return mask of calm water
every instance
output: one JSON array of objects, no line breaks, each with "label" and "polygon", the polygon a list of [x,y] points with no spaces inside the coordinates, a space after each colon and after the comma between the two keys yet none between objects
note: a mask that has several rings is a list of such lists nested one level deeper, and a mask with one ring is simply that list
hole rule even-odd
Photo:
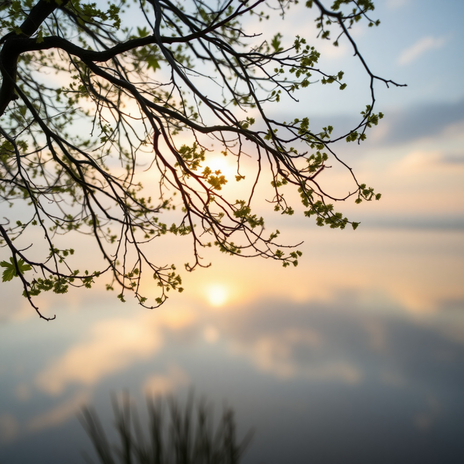
[{"label": "calm water", "polygon": [[38,321],[23,301],[14,296],[15,287],[2,285],[2,320],[0,328],[0,463],[83,463],[82,452],[91,448],[76,415],[83,404],[94,404],[108,431],[112,424],[110,394],[128,390],[142,410],[145,392],[175,395],[182,400],[193,386],[197,396],[206,398],[219,416],[224,404],[234,407],[241,437],[252,427],[256,434],[245,456],[244,463],[463,463],[464,455],[464,232],[372,229],[356,234],[333,235],[316,231],[305,249],[305,259],[297,269],[285,270],[270,262],[217,259],[213,269],[186,277],[186,293],[173,298],[161,310],[146,312],[131,304],[121,305],[112,296],[98,291],[70,294],[63,300],[52,300],[43,307],[59,316],[54,323]]}]

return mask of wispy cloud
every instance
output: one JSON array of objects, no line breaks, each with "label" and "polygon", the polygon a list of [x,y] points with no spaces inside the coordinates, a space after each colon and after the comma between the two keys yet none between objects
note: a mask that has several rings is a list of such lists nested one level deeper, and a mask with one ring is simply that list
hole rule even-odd
[{"label": "wispy cloud", "polygon": [[431,50],[435,50],[439,49],[443,47],[448,40],[444,37],[439,37],[427,36],[420,39],[415,43],[411,46],[404,50],[400,56],[398,62],[401,65],[407,65],[411,63],[417,59],[424,54]]},{"label": "wispy cloud", "polygon": [[38,374],[35,384],[41,389],[52,395],[59,394],[70,384],[74,384],[90,386],[96,383],[109,374],[125,369],[135,361],[139,359],[145,359],[161,349],[164,343],[164,333],[168,330],[180,330],[189,325],[193,322],[193,314],[187,310],[168,313],[160,313],[158,318],[154,318],[151,314],[144,314],[136,318],[124,318],[112,320],[104,320],[94,326],[89,337],[71,348]]}]

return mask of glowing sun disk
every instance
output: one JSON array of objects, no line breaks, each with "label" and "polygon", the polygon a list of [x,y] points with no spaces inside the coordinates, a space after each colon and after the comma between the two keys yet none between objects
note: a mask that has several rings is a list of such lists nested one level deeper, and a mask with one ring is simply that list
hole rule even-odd
[{"label": "glowing sun disk", "polygon": [[210,304],[215,307],[223,306],[227,301],[229,296],[229,292],[227,288],[223,285],[219,284],[208,286],[207,291],[207,298]]},{"label": "glowing sun disk", "polygon": [[236,173],[236,166],[225,157],[215,156],[210,159],[206,159],[204,165],[209,167],[213,172],[217,171],[221,171],[221,174],[225,176],[225,178],[229,181],[235,177]]}]

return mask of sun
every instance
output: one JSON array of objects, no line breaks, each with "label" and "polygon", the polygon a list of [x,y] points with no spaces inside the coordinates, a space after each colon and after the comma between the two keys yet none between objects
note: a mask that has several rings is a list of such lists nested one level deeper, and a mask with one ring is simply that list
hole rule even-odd
[{"label": "sun", "polygon": [[227,303],[229,299],[229,289],[225,285],[221,284],[213,284],[208,286],[206,290],[206,296],[211,306],[216,307],[220,307]]},{"label": "sun", "polygon": [[236,165],[231,162],[228,157],[222,156],[214,156],[204,162],[204,166],[208,166],[213,172],[217,171],[221,171],[221,174],[225,176],[225,177],[229,182],[234,179],[237,174],[236,169],[237,169]]}]

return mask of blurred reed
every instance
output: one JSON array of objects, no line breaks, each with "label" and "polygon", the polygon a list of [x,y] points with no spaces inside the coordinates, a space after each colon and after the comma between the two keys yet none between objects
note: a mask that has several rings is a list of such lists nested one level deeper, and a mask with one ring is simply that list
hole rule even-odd
[{"label": "blurred reed", "polygon": [[[112,401],[114,416],[114,426],[117,432],[117,444],[111,444],[98,416],[94,408],[85,406],[78,417],[94,447],[98,460],[102,464],[238,464],[252,437],[252,431],[248,432],[241,442],[237,441],[236,426],[233,410],[229,408],[225,408],[217,426],[214,425],[212,408],[204,401],[195,401],[193,393],[189,394],[184,407],[174,397],[160,398],[147,397],[148,424],[143,428],[138,412],[127,392],[119,402],[114,395]],[[90,457],[86,456],[87,462],[92,463]]]}]

